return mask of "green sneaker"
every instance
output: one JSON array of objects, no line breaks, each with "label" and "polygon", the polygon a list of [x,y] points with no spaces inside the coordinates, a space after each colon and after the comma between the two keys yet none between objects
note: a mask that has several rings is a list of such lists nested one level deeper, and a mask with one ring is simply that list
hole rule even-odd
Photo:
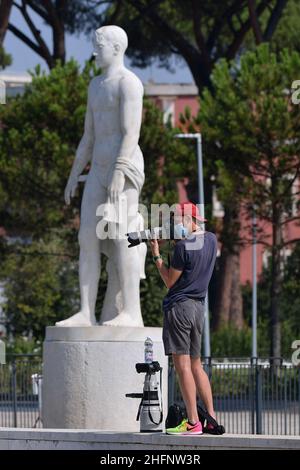
[{"label": "green sneaker", "polygon": [[188,420],[186,419],[187,418],[183,419],[181,423],[175,427],[171,428],[167,428],[166,430],[166,434],[171,434],[180,435],[184,434],[187,430],[187,424]]}]

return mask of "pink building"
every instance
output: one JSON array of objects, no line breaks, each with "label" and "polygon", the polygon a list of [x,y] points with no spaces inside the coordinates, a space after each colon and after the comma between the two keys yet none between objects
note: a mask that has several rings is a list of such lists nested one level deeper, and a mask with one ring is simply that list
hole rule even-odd
[{"label": "pink building", "polygon": [[175,125],[179,124],[180,114],[184,112],[185,108],[189,107],[192,115],[196,115],[199,109],[198,90],[196,86],[192,84],[174,84],[162,83],[162,84],[151,82],[149,82],[145,84],[144,83],[145,95],[152,99],[163,112],[164,114],[164,121],[167,122],[169,118],[174,126]]}]

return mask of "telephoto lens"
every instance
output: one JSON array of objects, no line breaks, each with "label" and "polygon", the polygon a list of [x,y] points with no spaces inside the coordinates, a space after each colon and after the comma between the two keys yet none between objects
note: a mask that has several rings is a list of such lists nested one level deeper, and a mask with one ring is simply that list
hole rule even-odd
[{"label": "telephoto lens", "polygon": [[164,228],[162,227],[156,227],[151,230],[148,229],[143,231],[137,232],[131,232],[126,234],[129,243],[130,243],[129,247],[136,246],[143,242],[146,242],[152,239],[162,239],[166,237],[166,232]]},{"label": "telephoto lens", "polygon": [[154,227],[152,230],[148,229],[143,231],[126,233],[127,238],[129,243],[128,247],[136,246],[143,242],[146,242],[152,239],[167,240],[172,240],[175,238],[174,233],[174,212],[171,212],[170,216],[170,220],[165,223],[160,227]]}]

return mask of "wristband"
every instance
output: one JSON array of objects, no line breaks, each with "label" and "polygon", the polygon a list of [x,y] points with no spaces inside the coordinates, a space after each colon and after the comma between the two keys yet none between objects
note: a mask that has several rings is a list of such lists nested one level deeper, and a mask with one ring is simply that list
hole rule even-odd
[{"label": "wristband", "polygon": [[152,256],[154,257],[152,258],[155,263],[156,263],[156,262],[158,259],[162,259],[162,256],[160,255],[156,256]]}]

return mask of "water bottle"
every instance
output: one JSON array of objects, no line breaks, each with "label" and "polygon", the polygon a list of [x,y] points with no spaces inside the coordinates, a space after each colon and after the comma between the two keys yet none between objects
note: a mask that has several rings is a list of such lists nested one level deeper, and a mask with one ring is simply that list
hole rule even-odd
[{"label": "water bottle", "polygon": [[144,353],[145,351],[145,363],[152,363],[153,361],[153,341],[150,339],[152,338],[147,337],[144,344],[145,348]]}]

